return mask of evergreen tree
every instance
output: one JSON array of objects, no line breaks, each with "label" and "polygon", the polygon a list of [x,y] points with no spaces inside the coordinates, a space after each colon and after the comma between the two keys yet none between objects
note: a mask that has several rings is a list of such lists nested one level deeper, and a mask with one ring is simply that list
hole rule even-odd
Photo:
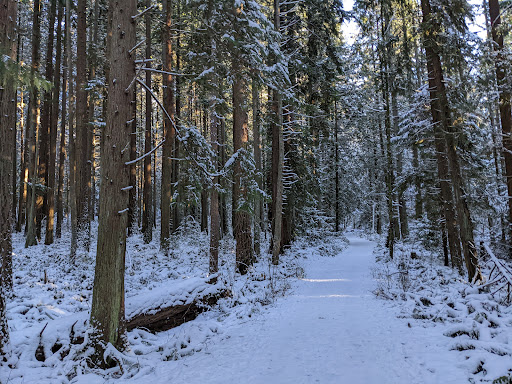
[{"label": "evergreen tree", "polygon": [[133,119],[132,94],[129,90],[135,77],[135,69],[132,49],[135,45],[135,25],[132,21],[137,9],[135,0],[127,1],[121,5],[116,0],[110,0],[109,5],[109,22],[108,26],[109,36],[107,54],[109,67],[108,84],[107,121],[103,135],[102,152],[100,203],[100,215],[95,273],[91,314],[92,336],[91,340],[96,352],[94,360],[98,365],[104,365],[103,353],[108,343],[119,349],[123,349],[126,343],[124,320],[124,279],[128,207],[129,201],[128,190],[130,178],[129,171],[129,152],[125,148],[131,132],[130,123]]},{"label": "evergreen tree", "polygon": [[0,359],[9,352],[9,334],[6,315],[6,299],[13,288],[12,271],[12,236],[13,212],[15,208],[12,204],[12,190],[11,185],[13,178],[12,156],[13,152],[10,146],[13,142],[13,136],[16,131],[14,128],[16,123],[16,97],[17,69],[16,65],[17,31],[16,23],[18,1],[10,0],[0,6],[0,55],[8,59],[0,61],[0,153],[2,153],[0,164],[0,209],[0,263],[1,267],[0,280]]}]

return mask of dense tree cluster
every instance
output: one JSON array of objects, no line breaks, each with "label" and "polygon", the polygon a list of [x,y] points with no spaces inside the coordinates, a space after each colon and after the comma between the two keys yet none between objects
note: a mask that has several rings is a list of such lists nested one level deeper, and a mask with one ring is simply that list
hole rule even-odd
[{"label": "dense tree cluster", "polygon": [[[124,262],[127,236],[140,232],[144,242],[159,241],[161,252],[172,251],[174,234],[191,217],[210,235],[210,273],[218,272],[219,240],[225,236],[234,236],[237,272],[245,274],[264,251],[270,252],[273,265],[296,237],[306,234],[321,239],[323,231],[338,232],[351,225],[384,235],[391,259],[396,242],[414,238],[444,254],[444,261],[472,281],[480,280],[477,238],[488,237],[503,255],[510,253],[512,209],[512,133],[510,67],[510,42],[506,36],[510,12],[500,12],[499,0],[484,1],[483,9],[472,9],[466,0],[358,0],[348,13],[339,0],[107,0],[4,0],[0,5],[0,252],[2,270],[0,284],[0,353],[7,354],[9,342],[4,303],[12,290],[12,231],[25,232],[27,248],[43,241],[50,247],[60,236],[71,236],[70,263],[82,254],[97,249],[91,323],[97,363],[107,342],[122,350],[126,342],[124,320]],[[477,12],[486,15],[487,39],[481,39],[467,28]],[[342,33],[342,24],[349,21],[358,29],[349,45]],[[91,244],[91,226],[99,225],[97,244]]]}]

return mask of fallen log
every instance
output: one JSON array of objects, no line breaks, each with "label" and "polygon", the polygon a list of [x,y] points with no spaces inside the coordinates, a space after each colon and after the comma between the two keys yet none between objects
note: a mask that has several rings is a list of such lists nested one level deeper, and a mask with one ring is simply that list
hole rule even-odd
[{"label": "fallen log", "polygon": [[188,279],[169,287],[164,287],[138,295],[128,302],[126,326],[129,331],[135,328],[142,328],[152,332],[158,332],[171,329],[194,319],[200,314],[216,304],[219,299],[229,297],[231,293],[221,283],[209,284],[205,279]]},{"label": "fallen log", "polygon": [[[217,303],[219,299],[231,296],[231,292],[219,281],[214,278],[187,278],[173,281],[164,286],[147,289],[142,292],[138,291],[136,295],[128,296],[126,302],[126,324],[128,331],[137,328],[143,328],[152,332],[157,332],[171,329],[196,318],[200,313],[204,312]],[[35,358],[42,362],[52,358],[62,360],[72,352],[74,346],[78,347],[84,343],[87,330],[88,313],[82,312],[75,314],[69,315],[47,322],[42,330],[34,330],[31,337],[37,340],[36,344]]]}]

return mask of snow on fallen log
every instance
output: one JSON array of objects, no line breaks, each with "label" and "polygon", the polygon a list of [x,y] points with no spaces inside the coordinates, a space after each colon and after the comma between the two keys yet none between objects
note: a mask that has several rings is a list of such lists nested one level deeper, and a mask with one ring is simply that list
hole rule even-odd
[{"label": "snow on fallen log", "polygon": [[[154,332],[168,330],[195,319],[199,314],[206,311],[220,299],[231,295],[230,291],[219,281],[215,281],[215,277],[211,278],[190,278],[171,282],[167,285],[142,292],[142,293],[126,298],[126,326],[129,331],[137,328],[141,328]],[[43,326],[35,328],[30,332],[31,342],[36,360],[43,362],[51,360],[62,360],[69,355],[72,349],[75,353],[86,340],[87,325],[89,314],[84,312],[65,316],[48,322]]]},{"label": "snow on fallen log", "polygon": [[210,277],[209,279],[199,278],[191,278],[169,285],[150,290],[127,299],[126,310],[126,326],[129,331],[135,328],[144,328],[152,332],[164,331],[175,327],[194,319],[201,313],[205,311],[210,307],[216,304],[219,299],[230,296],[230,291],[226,289],[224,285],[218,281],[214,283],[210,283],[213,279]]}]

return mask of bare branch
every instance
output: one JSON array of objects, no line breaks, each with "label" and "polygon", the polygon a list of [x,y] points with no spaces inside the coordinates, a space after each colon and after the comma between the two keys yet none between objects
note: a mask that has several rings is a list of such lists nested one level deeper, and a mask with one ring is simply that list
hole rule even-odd
[{"label": "bare branch", "polygon": [[125,165],[130,165],[135,163],[141,160],[155,152],[160,146],[162,146],[165,141],[165,139],[163,139],[159,144],[152,149],[152,150],[136,159],[126,162],[125,161]]}]

